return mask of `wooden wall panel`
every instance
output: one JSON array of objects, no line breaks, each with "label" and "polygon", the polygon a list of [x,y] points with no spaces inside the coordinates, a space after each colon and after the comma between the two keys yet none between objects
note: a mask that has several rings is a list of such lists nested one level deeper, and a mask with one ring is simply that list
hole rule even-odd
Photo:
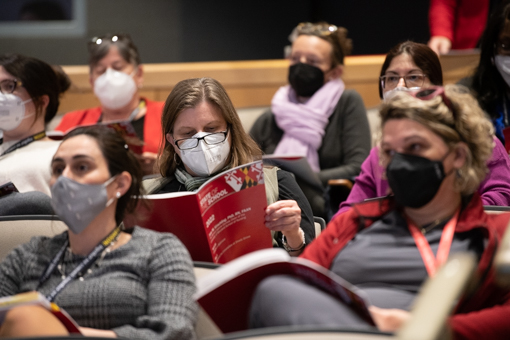
[{"label": "wooden wall panel", "polygon": [[[273,95],[277,89],[287,83],[287,76],[288,60],[260,60],[253,61],[208,62],[192,63],[144,64],[144,84],[141,94],[151,99],[164,101],[177,82],[184,79],[198,77],[211,77],[216,79],[224,85],[234,104],[238,108],[269,106]],[[351,56],[346,58],[343,77],[347,88],[356,89],[361,95],[367,108],[375,106],[380,102],[378,87],[380,69],[385,57],[382,54],[372,56]],[[64,66],[64,69],[70,77],[73,84],[70,90],[63,96],[59,112],[63,112],[95,106],[99,103],[91,91],[88,66]],[[453,83],[468,75],[478,63],[478,53],[466,53],[441,56],[445,83]]]}]

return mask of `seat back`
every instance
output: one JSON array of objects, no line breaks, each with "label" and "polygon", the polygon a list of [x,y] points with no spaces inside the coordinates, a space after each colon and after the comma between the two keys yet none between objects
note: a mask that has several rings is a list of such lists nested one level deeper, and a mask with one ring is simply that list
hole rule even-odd
[{"label": "seat back", "polygon": [[0,261],[4,259],[11,250],[20,245],[29,241],[34,236],[47,236],[52,237],[67,230],[67,226],[54,215],[19,215],[15,216],[0,216],[0,231],[1,235],[0,240]]},{"label": "seat back", "polygon": [[434,278],[427,280],[423,286],[420,293],[414,302],[414,306],[411,312],[411,317],[399,330],[396,335],[397,339],[402,340],[432,340],[448,338],[449,332],[447,325],[448,318],[460,296],[463,294],[470,283],[476,268],[477,261],[473,255],[469,253],[460,253],[451,256],[447,263],[439,269]]},{"label": "seat back", "polygon": [[326,222],[325,221],[322,217],[314,216],[314,220],[315,234],[315,238],[316,238],[321,234],[322,230],[324,230],[326,226]]},{"label": "seat back", "polygon": [[484,206],[484,209],[485,213],[490,214],[498,214],[506,212],[510,212],[510,207],[506,206]]},{"label": "seat back", "polygon": [[510,221],[507,226],[506,231],[501,241],[499,249],[496,255],[494,263],[494,267],[496,272],[496,278],[498,283],[503,286],[510,287]]}]

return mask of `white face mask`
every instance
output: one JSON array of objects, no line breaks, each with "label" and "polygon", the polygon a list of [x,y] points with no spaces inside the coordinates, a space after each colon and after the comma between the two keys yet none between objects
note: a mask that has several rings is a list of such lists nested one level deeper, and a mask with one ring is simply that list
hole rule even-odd
[{"label": "white face mask", "polygon": [[404,87],[397,87],[393,89],[385,92],[383,94],[383,98],[384,100],[388,100],[396,95],[399,91],[406,92],[415,91],[420,89],[420,87],[414,87],[410,88]]},{"label": "white face mask", "polygon": [[[227,138],[222,143],[211,145],[206,144],[204,140],[200,140],[197,147],[189,150],[181,150],[180,153],[181,153],[180,157],[185,165],[198,176],[203,177],[209,176],[224,167],[230,153],[230,145]],[[198,138],[208,134],[205,132],[200,132],[191,137]]]},{"label": "white face mask", "polygon": [[15,129],[21,124],[22,120],[30,117],[36,114],[34,113],[26,115],[25,108],[25,103],[29,102],[33,99],[29,99],[24,101],[19,97],[13,94],[4,94],[0,93],[0,130],[6,131],[10,131]]},{"label": "white face mask", "polygon": [[500,74],[508,86],[510,87],[510,56],[498,55],[496,55],[494,59],[496,67],[498,70]]},{"label": "white face mask", "polygon": [[126,106],[131,100],[136,91],[137,87],[131,75],[108,68],[105,73],[104,73],[95,80],[94,85],[94,92],[104,107],[115,110]]}]

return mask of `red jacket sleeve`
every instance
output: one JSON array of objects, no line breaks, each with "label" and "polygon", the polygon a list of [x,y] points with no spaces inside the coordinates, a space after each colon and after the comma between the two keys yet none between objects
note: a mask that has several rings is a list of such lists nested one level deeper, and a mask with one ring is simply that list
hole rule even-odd
[{"label": "red jacket sleeve", "polygon": [[443,36],[447,38],[451,41],[453,41],[454,37],[455,15],[458,2],[457,0],[431,0],[429,10],[429,22],[430,32],[431,36]]},{"label": "red jacket sleeve", "polygon": [[451,317],[450,322],[454,335],[454,338],[460,340],[481,340],[508,339],[510,332],[510,322],[508,322],[508,317],[510,314],[510,304],[507,297],[505,304],[472,312],[465,314],[458,314]]},{"label": "red jacket sleeve", "polygon": [[314,240],[311,244],[307,246],[305,250],[300,256],[314,262],[328,269],[329,269],[334,258],[339,251],[353,238],[357,231],[357,227],[354,208],[342,214],[335,216],[318,238]]}]

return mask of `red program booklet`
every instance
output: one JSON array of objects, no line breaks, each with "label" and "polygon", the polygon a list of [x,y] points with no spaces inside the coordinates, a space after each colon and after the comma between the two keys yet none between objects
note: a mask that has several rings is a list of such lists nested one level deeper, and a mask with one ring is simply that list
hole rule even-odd
[{"label": "red program booklet", "polygon": [[47,300],[41,293],[34,291],[30,292],[22,293],[16,295],[0,298],[0,325],[2,324],[7,311],[15,307],[26,305],[39,305],[50,311],[66,328],[69,333],[74,333],[81,334],[78,324],[72,318],[69,314],[55,304]]},{"label": "red program booklet", "polygon": [[368,310],[367,305],[360,290],[329,270],[311,261],[302,258],[290,257],[283,249],[265,249],[246,255],[218,268],[197,280],[197,291],[195,298],[204,310],[223,333],[247,330],[250,304],[256,287],[263,279],[273,275],[290,275],[300,279],[324,291],[349,307],[369,324],[375,325]]},{"label": "red program booklet", "polygon": [[267,205],[262,161],[256,161],[226,171],[217,175],[205,183],[195,192],[183,192],[149,195],[145,196],[150,202],[150,211],[138,211],[139,218],[135,221],[129,221],[128,226],[135,224],[150,229],[162,232],[170,232],[177,236],[187,248],[193,260],[220,263],[226,263],[238,257],[253,251],[272,247],[271,231],[265,227],[265,209]]}]

